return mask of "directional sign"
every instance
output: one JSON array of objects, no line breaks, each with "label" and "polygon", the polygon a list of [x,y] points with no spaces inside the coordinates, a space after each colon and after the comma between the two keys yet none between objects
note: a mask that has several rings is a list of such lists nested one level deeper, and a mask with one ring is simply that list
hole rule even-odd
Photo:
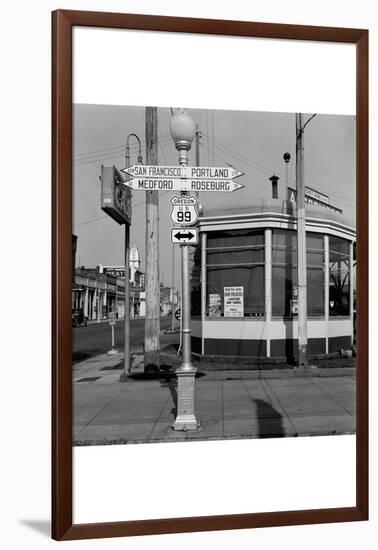
[{"label": "directional sign", "polygon": [[244,174],[231,166],[221,167],[204,167],[182,166],[169,166],[147,165],[137,164],[122,170],[122,171],[129,175],[136,177],[158,179],[181,178],[207,180],[211,179],[232,180]]},{"label": "directional sign", "polygon": [[109,325],[111,326],[115,326],[116,324],[116,316],[115,312],[110,312],[109,315]]},{"label": "directional sign", "polygon": [[230,179],[187,179],[169,178],[165,179],[159,178],[145,178],[137,177],[123,183],[127,186],[134,190],[146,191],[150,190],[163,191],[174,191],[225,192],[232,192],[244,187],[245,186]]},{"label": "directional sign", "polygon": [[171,242],[175,244],[198,244],[198,230],[195,228],[188,229],[182,228],[171,228]]},{"label": "directional sign", "polygon": [[184,225],[191,225],[195,224],[198,218],[197,206],[198,200],[195,196],[186,195],[188,196],[174,196],[171,200],[172,205],[171,218],[174,223]]},{"label": "directional sign", "polygon": [[202,180],[203,179],[210,180],[208,179],[225,180],[234,179],[244,174],[231,166],[221,167],[199,167],[187,166],[186,169],[188,174],[187,177],[189,178]]}]

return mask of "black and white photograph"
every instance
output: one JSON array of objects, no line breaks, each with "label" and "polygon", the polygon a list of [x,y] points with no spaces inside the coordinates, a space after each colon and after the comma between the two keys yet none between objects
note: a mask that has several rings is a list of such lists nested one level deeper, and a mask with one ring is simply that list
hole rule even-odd
[{"label": "black and white photograph", "polygon": [[73,104],[72,350],[73,376],[73,446],[81,446],[236,439],[342,435],[355,433],[356,289],[356,201],[355,116],[344,115],[218,110],[171,107]]}]

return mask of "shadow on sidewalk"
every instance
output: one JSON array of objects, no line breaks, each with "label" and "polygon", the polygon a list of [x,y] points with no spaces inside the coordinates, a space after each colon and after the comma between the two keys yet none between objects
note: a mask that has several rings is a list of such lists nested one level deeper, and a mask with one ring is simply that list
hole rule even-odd
[{"label": "shadow on sidewalk", "polygon": [[168,388],[170,392],[173,404],[173,406],[171,410],[171,413],[175,419],[177,412],[177,379],[176,377],[173,373],[172,376],[168,379],[159,381],[162,388]]},{"label": "shadow on sidewalk", "polygon": [[285,437],[285,432],[282,423],[282,415],[273,407],[267,402],[263,400],[259,399],[253,399],[254,403],[255,403],[257,408],[258,430],[258,436],[261,438],[267,437],[271,438],[276,437]]}]

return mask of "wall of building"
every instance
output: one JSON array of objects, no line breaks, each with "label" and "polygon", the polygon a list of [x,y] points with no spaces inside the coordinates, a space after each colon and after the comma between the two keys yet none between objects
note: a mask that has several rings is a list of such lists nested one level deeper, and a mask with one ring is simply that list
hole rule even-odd
[{"label": "wall of building", "polygon": [[[292,206],[278,201],[268,201],[250,212],[245,208],[226,213],[213,212],[200,219],[201,243],[194,258],[192,289],[192,346],[195,353],[206,356],[227,356],[294,361],[298,354],[298,321],[296,316],[297,290],[297,239]],[[340,213],[317,208],[311,205],[308,209],[307,238],[307,307],[308,313],[307,332],[309,356],[327,355],[353,346],[353,245],[355,238],[355,229],[346,225]],[[240,293],[232,318],[226,308],[225,289],[231,286]],[[210,300],[218,296],[219,304],[215,310],[211,307]]]}]

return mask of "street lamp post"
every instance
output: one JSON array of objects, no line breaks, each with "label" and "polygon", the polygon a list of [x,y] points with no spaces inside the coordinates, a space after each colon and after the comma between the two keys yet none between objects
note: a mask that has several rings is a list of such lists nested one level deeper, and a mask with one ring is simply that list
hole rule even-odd
[{"label": "street lamp post", "polygon": [[[130,250],[130,227],[128,223],[125,223],[125,247],[124,251],[125,265],[125,275],[124,298],[125,305],[124,320],[124,369],[120,376],[120,381],[125,381],[130,373],[130,296],[129,266]],[[141,142],[138,136],[134,133],[130,133],[127,138],[126,145],[125,160],[126,168],[130,168],[130,140],[133,136],[137,140],[139,148],[138,151],[137,163],[142,165]],[[126,174],[126,181],[129,177]]]},{"label": "street lamp post", "polygon": [[[182,338],[182,364],[176,371],[178,381],[177,402],[177,415],[172,429],[183,431],[190,430],[195,430],[199,428],[199,424],[196,419],[194,407],[195,377],[197,369],[191,364],[191,307],[190,284],[189,261],[189,244],[180,244],[181,252],[182,286],[182,324],[181,328]],[[172,116],[170,127],[172,137],[179,154],[179,162],[180,166],[188,166],[188,154],[196,132],[196,127],[194,122],[184,109],[180,109]],[[180,192],[183,196],[187,192]]]}]

